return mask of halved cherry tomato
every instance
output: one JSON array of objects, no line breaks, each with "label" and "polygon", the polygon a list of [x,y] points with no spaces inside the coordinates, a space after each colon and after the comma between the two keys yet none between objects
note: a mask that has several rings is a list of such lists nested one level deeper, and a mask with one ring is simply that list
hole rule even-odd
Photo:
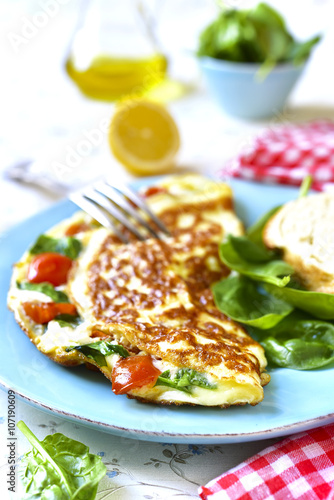
[{"label": "halved cherry tomato", "polygon": [[59,286],[67,282],[68,274],[73,262],[70,258],[54,252],[45,252],[47,253],[42,253],[35,256],[30,263],[27,277],[30,282],[37,283],[48,282],[55,286]]},{"label": "halved cherry tomato", "polygon": [[148,188],[147,188],[143,195],[145,198],[158,194],[167,192],[167,189],[163,187],[159,186],[152,186]]},{"label": "halved cherry tomato", "polygon": [[143,356],[135,355],[119,360],[114,367],[112,373],[112,390],[116,395],[125,394],[134,389],[137,389],[144,386],[153,386],[161,373],[153,364],[151,356]]},{"label": "halved cherry tomato", "polygon": [[49,302],[45,303],[41,302],[24,302],[22,305],[26,315],[30,317],[34,322],[39,324],[43,324],[47,323],[52,320],[58,315],[63,314],[76,315],[77,313],[76,309],[74,305],[69,303],[59,303]]},{"label": "halved cherry tomato", "polygon": [[66,229],[65,234],[67,236],[72,236],[81,232],[83,232],[89,230],[90,228],[89,224],[88,224],[84,222],[79,222],[73,224]]}]

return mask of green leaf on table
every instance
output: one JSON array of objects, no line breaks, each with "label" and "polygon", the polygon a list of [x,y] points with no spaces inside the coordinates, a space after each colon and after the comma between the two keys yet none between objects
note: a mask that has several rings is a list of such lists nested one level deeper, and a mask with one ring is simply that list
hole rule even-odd
[{"label": "green leaf on table", "polygon": [[128,351],[122,346],[113,343],[109,341],[100,341],[92,343],[65,348],[67,353],[73,350],[76,350],[82,353],[88,358],[93,360],[100,366],[107,366],[106,357],[112,354],[117,354],[125,358],[130,355]]},{"label": "green leaf on table", "polygon": [[216,385],[209,382],[206,376],[192,369],[188,368],[182,368],[177,371],[173,379],[171,377],[170,371],[168,370],[164,372],[159,376],[155,385],[157,386],[161,385],[170,387],[187,393],[191,393],[191,386],[196,386],[211,390],[216,389]]},{"label": "green leaf on table", "polygon": [[17,282],[17,287],[22,290],[26,290],[35,291],[42,293],[50,297],[53,302],[60,303],[69,303],[69,298],[64,292],[56,290],[51,284],[46,282],[40,283],[32,283],[27,281],[25,282]]},{"label": "green leaf on table", "polygon": [[255,280],[273,284],[279,287],[285,287],[290,280],[290,276],[293,272],[293,268],[285,262],[280,259],[259,261],[257,260],[262,252],[269,257],[269,251],[267,254],[265,249],[262,249],[252,242],[248,241],[247,246],[248,256],[246,261],[246,251],[240,251],[241,247],[244,240],[233,236],[229,235],[227,241],[221,244],[219,248],[220,257],[226,266],[239,273]]},{"label": "green leaf on table", "polygon": [[73,260],[77,258],[81,250],[82,246],[81,242],[77,239],[73,237],[54,238],[47,235],[43,234],[38,237],[36,241],[28,251],[33,255],[48,252],[55,252],[63,255],[68,257]]},{"label": "green leaf on table", "polygon": [[281,288],[269,283],[263,284],[267,292],[280,299],[287,302],[293,306],[303,310],[316,317],[322,319],[334,319],[334,295],[320,292],[315,292],[297,288],[295,282],[283,288]]},{"label": "green leaf on table", "polygon": [[278,323],[286,316],[292,312],[293,308],[290,304],[273,296],[266,294],[260,292],[256,283],[242,276],[229,276],[229,277],[213,285],[212,289],[216,306],[219,310],[232,319],[241,323],[263,329],[267,329],[272,327]]},{"label": "green leaf on table", "polygon": [[106,475],[106,468],[99,456],[89,453],[89,448],[82,443],[71,439],[59,432],[45,437],[43,441],[39,441],[23,421],[19,421],[17,426],[29,441],[33,448],[23,456],[21,464],[21,480],[25,489],[25,494],[22,500],[48,499],[59,500],[95,500],[99,481]]}]

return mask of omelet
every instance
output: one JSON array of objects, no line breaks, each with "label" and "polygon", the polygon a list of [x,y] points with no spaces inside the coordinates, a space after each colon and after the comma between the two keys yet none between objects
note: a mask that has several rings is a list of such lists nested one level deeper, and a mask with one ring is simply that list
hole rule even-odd
[{"label": "omelet", "polygon": [[[219,260],[218,245],[227,234],[242,235],[243,225],[234,212],[231,188],[225,184],[213,181],[194,174],[167,177],[142,192],[149,205],[169,229],[171,236],[159,239],[149,238],[143,241],[132,240],[124,245],[110,230],[100,226],[81,211],[51,230],[46,236],[59,251],[72,245],[72,262],[64,283],[55,283],[54,290],[59,293],[64,305],[51,312],[54,317],[43,323],[38,323],[26,303],[51,303],[56,298],[44,293],[40,285],[31,285],[27,277],[35,275],[32,270],[36,249],[42,246],[40,240],[26,253],[15,267],[8,302],[17,320],[40,351],[55,361],[67,365],[85,364],[93,369],[100,370],[112,383],[112,389],[115,394],[125,394],[140,401],[161,404],[185,404],[227,407],[231,405],[258,404],[263,398],[263,387],[269,380],[263,348],[249,336],[241,326],[228,318],[216,308],[210,287],[215,282],[227,276],[230,272]],[[66,307],[75,311],[64,312]]]}]

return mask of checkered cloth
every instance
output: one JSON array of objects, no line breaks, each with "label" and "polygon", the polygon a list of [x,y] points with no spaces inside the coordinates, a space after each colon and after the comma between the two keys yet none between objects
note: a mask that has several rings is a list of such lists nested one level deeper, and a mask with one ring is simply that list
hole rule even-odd
[{"label": "checkered cloth", "polygon": [[251,145],[235,159],[228,161],[221,172],[223,176],[233,176],[255,181],[285,184],[300,185],[306,175],[311,175],[313,179],[312,189],[321,190],[334,190],[334,122],[323,120],[318,120],[309,123],[281,126],[270,128],[254,139]]},{"label": "checkered cloth", "polygon": [[298,434],[277,443],[259,453],[200,488],[199,493],[202,500],[334,500],[334,423],[326,426]]}]

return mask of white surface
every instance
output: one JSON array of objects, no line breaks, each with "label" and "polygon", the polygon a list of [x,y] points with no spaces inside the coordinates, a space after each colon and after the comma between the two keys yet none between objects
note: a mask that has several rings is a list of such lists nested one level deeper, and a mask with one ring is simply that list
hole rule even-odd
[{"label": "white surface", "polygon": [[[48,17],[45,26],[34,30],[29,39],[15,47],[13,34],[21,36],[24,28],[41,10],[47,2],[22,0],[14,2],[3,1],[0,6],[3,58],[0,103],[1,114],[0,127],[1,173],[11,164],[27,158],[37,159],[40,166],[74,187],[76,182],[90,179],[107,172],[119,179],[130,179],[128,175],[109,153],[104,126],[112,115],[113,105],[85,99],[66,76],[62,66],[74,24],[79,0],[64,2],[53,16]],[[311,36],[319,31],[325,31],[324,39],[315,52],[302,79],[291,97],[290,105],[282,113],[265,123],[245,123],[224,116],[203,90],[195,62],[189,54],[202,23],[212,15],[212,2],[178,0],[175,17],[176,2],[171,0],[163,5],[161,30],[162,44],[173,58],[171,67],[175,76],[192,83],[197,90],[169,106],[179,126],[182,137],[182,147],[179,158],[180,169],[191,169],[206,173],[215,173],[227,159],[248,143],[254,134],[264,126],[320,117],[334,118],[334,73],[331,66],[334,31],[330,32],[328,27],[333,17],[333,3],[328,0],[309,0],[302,2],[295,0],[272,2],[287,15],[291,28],[301,37]],[[48,433],[60,431],[89,445],[92,452],[101,453],[109,473],[100,485],[98,499],[154,498],[193,498],[197,496],[197,486],[206,482],[266,446],[268,442],[260,442],[192,448],[187,445],[165,445],[135,441],[106,435],[46,414],[17,400],[16,420],[23,419],[41,439]],[[2,178],[0,182],[0,232],[46,207],[61,197],[33,187],[22,186]],[[7,456],[7,393],[0,391],[0,498],[7,498],[6,475],[8,471]],[[17,457],[21,456],[29,446],[17,431]],[[90,138],[91,147],[88,155],[82,154],[82,142]],[[224,3],[234,6],[251,3],[232,0]],[[67,166],[65,175],[59,173],[59,164]],[[10,498],[20,498],[17,493]]]}]

